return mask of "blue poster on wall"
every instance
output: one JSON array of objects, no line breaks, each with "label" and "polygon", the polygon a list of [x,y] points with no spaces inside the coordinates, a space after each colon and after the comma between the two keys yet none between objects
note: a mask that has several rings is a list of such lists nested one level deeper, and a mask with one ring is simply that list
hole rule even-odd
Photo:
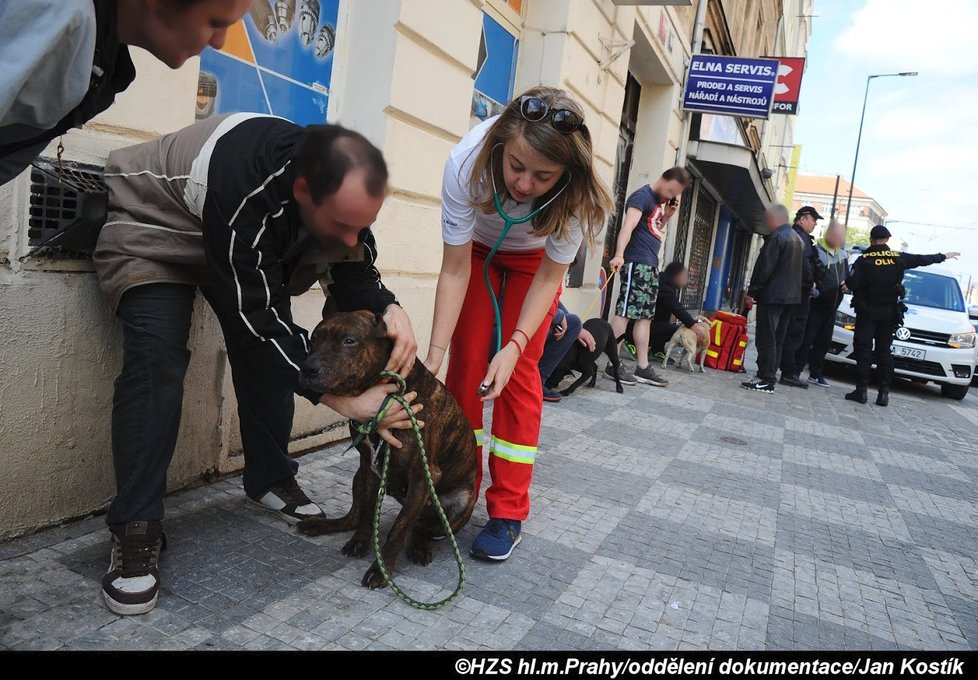
[{"label": "blue poster on wall", "polygon": [[275,114],[302,125],[325,122],[328,102],[338,13],[338,0],[257,0],[244,18],[229,29],[225,44],[220,51],[209,48],[202,52],[196,109],[198,120],[212,115],[243,111]]},{"label": "blue poster on wall", "polygon": [[512,99],[519,46],[519,42],[515,36],[487,14],[484,14],[476,71],[474,75],[474,88],[471,115],[473,125],[501,112],[507,103]]}]

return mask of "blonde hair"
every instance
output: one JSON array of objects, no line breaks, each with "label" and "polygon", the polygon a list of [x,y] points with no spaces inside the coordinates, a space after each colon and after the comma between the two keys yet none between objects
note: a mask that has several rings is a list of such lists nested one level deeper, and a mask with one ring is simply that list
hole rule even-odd
[{"label": "blonde hair", "polygon": [[527,121],[520,112],[520,99],[525,96],[537,97],[546,102],[552,110],[567,109],[585,119],[580,105],[564,91],[556,88],[538,86],[513,99],[489,130],[475,159],[469,183],[469,192],[474,206],[486,214],[496,213],[492,192],[493,178],[490,172],[495,172],[495,185],[499,191],[501,201],[505,202],[509,197],[502,174],[501,155],[492,153],[496,146],[521,137],[537,152],[549,160],[565,167],[566,171],[550,191],[534,200],[534,209],[555,198],[532,222],[534,236],[554,236],[561,239],[569,237],[571,219],[577,220],[589,245],[594,245],[613,207],[612,196],[594,170],[591,136],[584,122],[574,133],[566,134],[557,131],[550,123],[549,116],[538,122]]}]

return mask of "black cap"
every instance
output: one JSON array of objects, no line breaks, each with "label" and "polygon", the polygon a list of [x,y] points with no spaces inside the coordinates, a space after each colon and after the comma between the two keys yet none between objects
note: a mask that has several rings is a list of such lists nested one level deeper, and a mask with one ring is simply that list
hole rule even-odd
[{"label": "black cap", "polygon": [[813,219],[818,220],[823,219],[821,215],[820,216],[813,206],[804,206],[796,212],[795,221],[797,222],[801,217],[805,215],[809,215],[813,217]]},{"label": "black cap", "polygon": [[892,236],[890,232],[885,225],[880,224],[872,228],[870,234],[870,238],[876,240],[888,239]]}]

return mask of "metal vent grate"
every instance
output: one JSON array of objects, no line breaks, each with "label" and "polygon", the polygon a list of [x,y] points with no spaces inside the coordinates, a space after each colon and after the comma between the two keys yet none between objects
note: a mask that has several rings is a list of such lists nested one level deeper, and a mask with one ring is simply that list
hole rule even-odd
[{"label": "metal vent grate", "polygon": [[28,224],[29,230],[29,243],[32,248],[42,247],[89,253],[94,249],[97,238],[106,216],[107,194],[102,171],[100,167],[69,162],[64,163],[60,173],[55,160],[40,158],[35,161],[31,174],[30,201]]}]

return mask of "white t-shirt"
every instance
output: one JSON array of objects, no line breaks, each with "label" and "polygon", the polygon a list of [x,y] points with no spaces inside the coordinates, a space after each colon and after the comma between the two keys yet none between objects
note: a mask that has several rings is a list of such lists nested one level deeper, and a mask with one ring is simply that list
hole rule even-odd
[{"label": "white t-shirt", "polygon": [[[472,240],[491,248],[506,226],[502,218],[495,212],[487,214],[472,205],[469,184],[473,165],[489,129],[498,120],[497,116],[488,119],[471,129],[453,149],[445,165],[442,193],[442,225],[443,241],[449,245],[463,245]],[[572,264],[583,239],[583,232],[576,219],[570,225],[568,237],[564,239],[552,235],[545,237],[531,235],[532,221],[513,225],[500,249],[506,251],[526,251],[544,248],[547,255],[559,264]],[[525,217],[532,209],[532,202],[520,204],[510,199],[503,204],[504,210],[513,218]]]}]

